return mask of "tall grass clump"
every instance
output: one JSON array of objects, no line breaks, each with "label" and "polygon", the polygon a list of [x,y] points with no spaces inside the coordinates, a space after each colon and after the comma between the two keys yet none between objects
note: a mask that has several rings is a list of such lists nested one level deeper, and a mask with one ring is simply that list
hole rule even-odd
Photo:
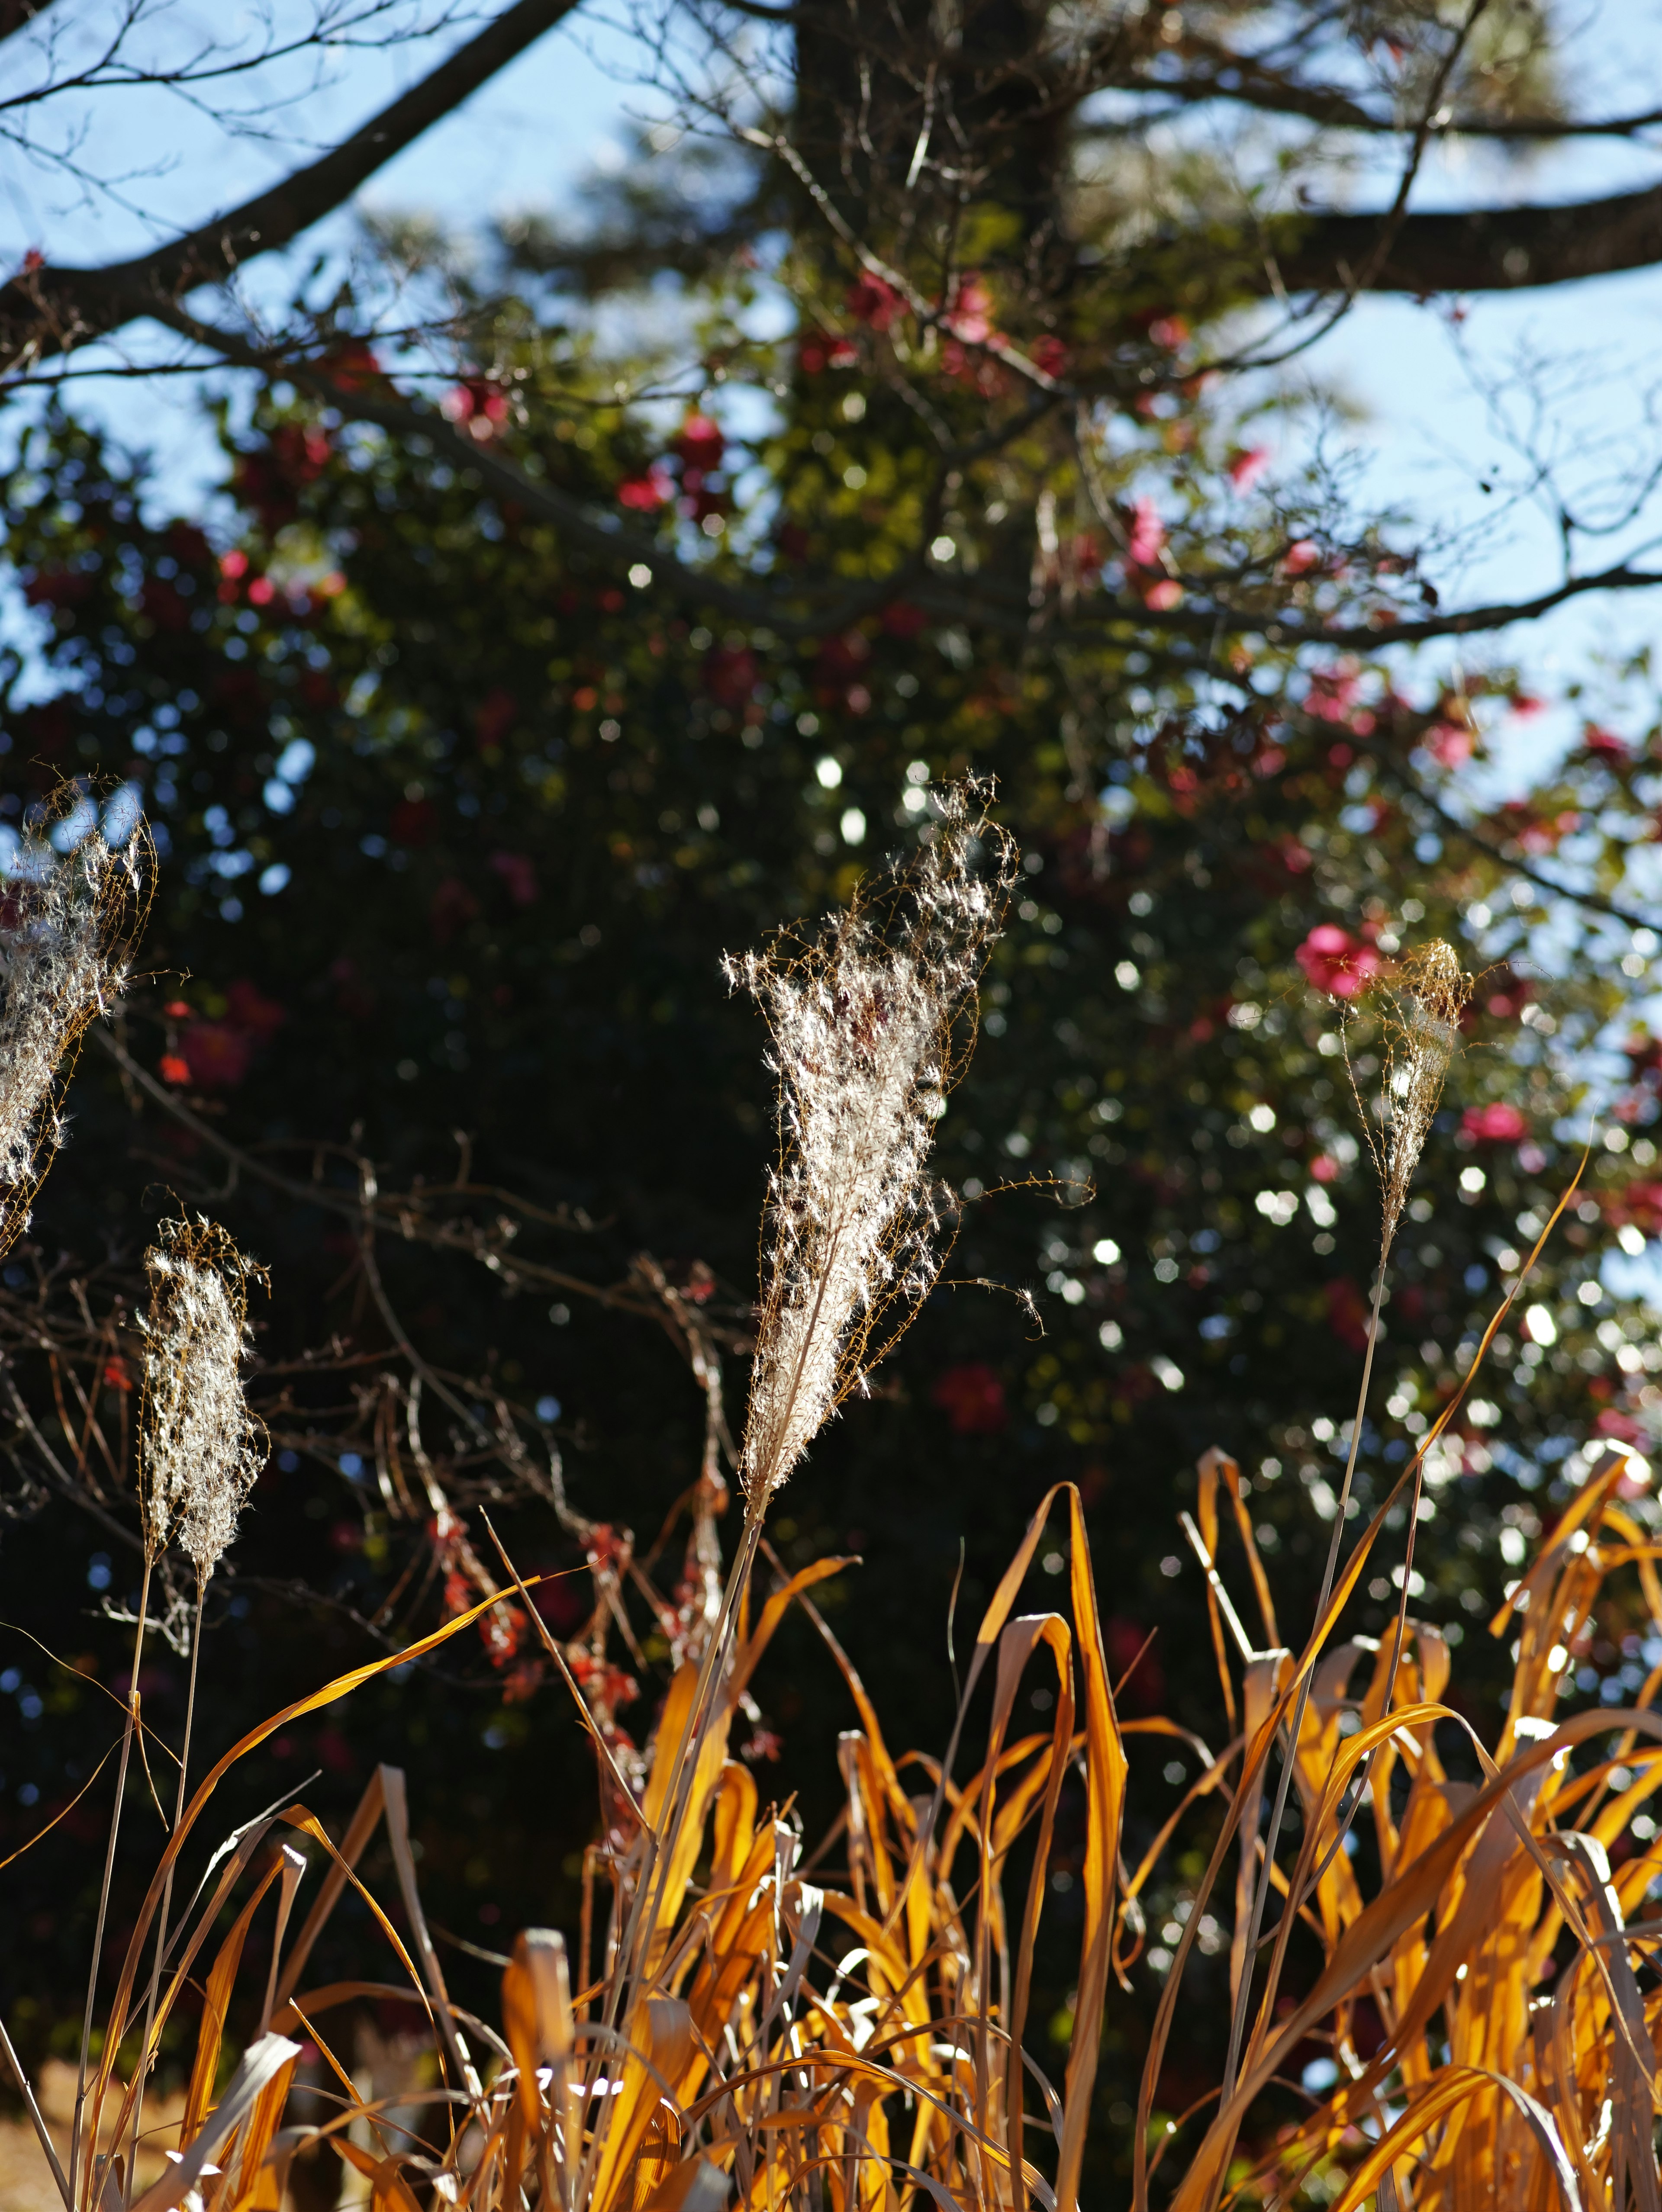
[{"label": "tall grass clump", "polygon": [[[1490,1742],[1451,1698],[1449,1643],[1402,1606],[1390,1641],[1340,1635],[1343,1611],[1419,1486],[1541,1247],[1526,1261],[1463,1382],[1347,1558],[1336,1537],[1316,1619],[1300,1647],[1285,1646],[1233,1462],[1209,1451],[1188,1534],[1204,1571],[1232,1738],[1202,1770],[1139,1862],[1123,1856],[1132,1759],[1184,1731],[1117,1712],[1081,1498],[1064,1484],[1042,1501],[978,1625],[952,1736],[941,1757],[891,1750],[876,1702],[814,1605],[814,1586],[850,1563],[831,1558],[760,1585],[767,1504],[934,1281],[953,1208],[926,1177],[937,1101],[964,1062],[978,968],[1009,888],[1009,849],[965,792],[948,793],[921,860],[817,937],[733,965],[767,1013],[780,1085],[782,1147],[768,1193],[749,1418],[734,1459],[746,1490],[745,1529],[717,1589],[715,1443],[707,1449],[680,1606],[660,1607],[677,1662],[655,1729],[637,1759],[623,1759],[602,1687],[615,1569],[594,1547],[595,1620],[567,1646],[526,1606],[594,1748],[606,1817],[587,1864],[575,1956],[560,1929],[527,1927],[514,1936],[494,2022],[452,2002],[421,1903],[402,1772],[383,1765],[342,1834],[295,1802],[219,1839],[170,1936],[174,1877],[228,1773],[282,1729],[445,1643],[529,1588],[498,1543],[505,1582],[413,1645],[350,1671],[263,1722],[221,1754],[182,1803],[119,1958],[88,2100],[116,2104],[115,2154],[95,2158],[96,2122],[58,2178],[67,2212],[277,2212],[301,2162],[332,2145],[377,2212],[1077,2212],[1104,2023],[1139,1966],[1145,1901],[1202,1804],[1212,1842],[1165,1977],[1144,2069],[1131,2194],[1136,2208],[1328,2205],[1332,2212],[1653,2206],[1662,2196],[1653,2135],[1662,2004],[1651,1965],[1662,1923],[1642,1917],[1662,1856],[1637,1814],[1662,1784],[1661,1668],[1631,1708],[1557,1712],[1604,1585],[1631,1571],[1662,1620],[1653,1546],[1629,1502],[1649,1472],[1624,1446],[1603,1449],[1491,1625],[1515,1646],[1507,1717]],[[190,1483],[219,1483],[208,1526],[225,1541],[254,1456],[237,1378],[247,1267],[196,1226],[157,1247],[150,1344],[178,1346],[180,1268],[205,1265],[200,1352],[161,1363],[145,1431],[155,1533],[190,1528]],[[854,1723],[839,1744],[843,1810],[818,1850],[728,1749],[733,1726],[790,1609],[806,1613],[843,1673]],[[1396,1052],[1372,1115],[1383,1194],[1382,1271],[1449,1066],[1464,981],[1446,946],[1407,959],[1377,1008]],[[1065,1790],[1083,1816],[1073,2027],[1060,2080],[1029,2049],[1029,2006]],[[1156,2125],[1164,2056],[1200,1929],[1228,1929],[1230,2052],[1214,2093]],[[341,2055],[342,2020],[366,1991],[406,1989],[425,2020],[431,2066],[389,2097],[372,2094]],[[166,2171],[134,2181],[143,2081],[185,1991],[203,1996],[183,2116],[157,2135]],[[387,1952],[386,1982],[310,1985],[307,1962],[349,1886],[368,1900]],[[1019,1610],[1038,1545],[1058,1513],[1067,1524],[1066,1607]],[[250,2002],[259,2031],[239,2053],[223,2047],[251,1928],[263,1908],[273,1924]],[[1220,1534],[1233,1520],[1262,1625],[1256,1642],[1231,1599]],[[391,1849],[401,1924],[356,1871],[377,1832]],[[1330,2087],[1288,2095],[1313,2046],[1330,2056]],[[1048,1727],[1017,1722],[1033,1669],[1049,1696]],[[326,2072],[294,2095],[304,2039]]]}]

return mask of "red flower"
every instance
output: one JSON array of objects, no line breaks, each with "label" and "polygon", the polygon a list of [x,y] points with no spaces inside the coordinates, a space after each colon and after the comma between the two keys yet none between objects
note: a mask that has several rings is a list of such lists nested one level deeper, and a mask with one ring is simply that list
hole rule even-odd
[{"label": "red flower", "polygon": [[1347,1277],[1331,1280],[1324,1290],[1329,1329],[1347,1350],[1360,1353],[1367,1348],[1368,1309],[1361,1291],[1354,1280]]},{"label": "red flower", "polygon": [[287,1012],[281,1005],[265,997],[253,982],[244,978],[233,982],[227,992],[226,1019],[259,1042],[268,1042],[287,1020]]},{"label": "red flower", "polygon": [[950,1369],[939,1377],[931,1393],[932,1401],[946,1413],[953,1431],[959,1436],[989,1435],[1002,1431],[1008,1425],[1009,1415],[1002,1382],[994,1370],[984,1363],[969,1363]]},{"label": "red flower", "polygon": [[478,743],[484,750],[499,747],[519,714],[519,702],[513,694],[500,687],[489,693],[475,710],[474,723]]},{"label": "red flower", "polygon": [[1422,742],[1433,757],[1446,768],[1457,768],[1470,758],[1474,751],[1476,740],[1470,730],[1452,722],[1440,721],[1430,726],[1424,733]]},{"label": "red flower", "polygon": [[498,850],[489,854],[488,864],[503,882],[513,902],[523,908],[535,902],[538,896],[536,874],[532,862],[526,856],[504,850]]},{"label": "red flower", "polygon": [[1466,1134],[1482,1142],[1517,1143],[1527,1134],[1527,1121],[1518,1108],[1508,1103],[1495,1102],[1482,1107],[1469,1109],[1463,1114],[1462,1128]]},{"label": "red flower", "polygon": [[424,845],[430,841],[437,824],[437,810],[430,800],[423,798],[416,799],[402,799],[393,809],[388,824],[390,836],[395,843],[412,848]]},{"label": "red flower", "polygon": [[149,578],[142,587],[140,601],[142,612],[161,629],[177,634],[189,626],[189,605],[172,583],[163,579]]},{"label": "red flower", "polygon": [[170,1085],[182,1087],[189,1084],[192,1079],[190,1067],[183,1058],[175,1054],[167,1054],[162,1056],[159,1065],[159,1071],[162,1080]]},{"label": "red flower", "polygon": [[712,648],[704,661],[703,678],[706,688],[719,705],[732,709],[740,708],[749,702],[759,678],[759,665],[755,655],[746,648],[723,646]]},{"label": "red flower", "polygon": [[1228,464],[1227,472],[1232,486],[1239,492],[1246,492],[1268,466],[1270,458],[1269,449],[1262,446],[1236,452]]},{"label": "red flower", "polygon": [[446,394],[441,402],[441,410],[450,422],[466,427],[471,436],[481,441],[489,439],[508,417],[509,404],[507,393],[490,379],[473,377],[464,380]]},{"label": "red flower", "polygon": [[1043,374],[1053,379],[1061,379],[1069,365],[1068,348],[1058,337],[1047,334],[1038,338],[1028,349],[1030,359]]},{"label": "red flower", "polygon": [[855,319],[878,332],[886,331],[905,310],[903,296],[884,279],[867,274],[849,285],[844,296],[848,310]]},{"label": "red flower", "polygon": [[183,1031],[180,1046],[186,1066],[188,1079],[201,1090],[226,1090],[236,1087],[246,1078],[253,1058],[253,1042],[246,1032],[227,1022],[194,1022]]},{"label": "red flower", "polygon": [[686,416],[672,446],[685,467],[710,471],[721,467],[725,450],[725,437],[717,422],[697,410]]},{"label": "red flower", "polygon": [[1630,750],[1627,742],[1616,733],[1598,725],[1590,723],[1585,726],[1582,742],[1584,750],[1591,755],[1616,760],[1625,760],[1630,757]]},{"label": "red flower", "polygon": [[991,294],[979,276],[970,275],[959,283],[951,306],[943,320],[956,337],[970,344],[983,343],[995,334],[991,314],[993,304]]},{"label": "red flower", "polygon": [[365,387],[381,375],[380,365],[374,351],[365,343],[349,341],[338,346],[325,356],[320,365],[343,390],[350,392]]},{"label": "red flower", "polygon": [[460,878],[453,876],[443,879],[435,890],[429,908],[429,922],[435,943],[441,945],[448,942],[459,929],[478,916],[479,902]]},{"label": "red flower", "polygon": [[134,1387],[125,1362],[119,1358],[114,1358],[107,1362],[102,1371],[102,1379],[107,1385],[129,1395]]},{"label": "red flower", "polygon": [[1137,567],[1148,567],[1158,556],[1166,540],[1166,528],[1152,497],[1138,498],[1132,513],[1131,526],[1126,549],[1127,559]]},{"label": "red flower", "polygon": [[1344,1000],[1357,995],[1368,980],[1380,971],[1381,960],[1373,947],[1363,945],[1336,924],[1317,924],[1296,951],[1295,958],[1312,984]]},{"label": "red flower", "polygon": [[885,607],[880,618],[884,630],[889,635],[904,640],[916,636],[926,625],[928,618],[922,611],[905,601],[897,600]]},{"label": "red flower", "polygon": [[1284,574],[1290,576],[1303,574],[1318,565],[1321,557],[1320,550],[1315,541],[1306,538],[1292,543],[1280,564]]},{"label": "red flower", "polygon": [[1183,598],[1183,587],[1175,579],[1163,578],[1150,585],[1143,593],[1144,605],[1154,612],[1171,611],[1179,605]]},{"label": "red flower", "polygon": [[631,510],[645,513],[655,513],[666,506],[674,495],[674,483],[660,464],[654,464],[649,471],[623,480],[618,485],[616,495],[620,504]]}]

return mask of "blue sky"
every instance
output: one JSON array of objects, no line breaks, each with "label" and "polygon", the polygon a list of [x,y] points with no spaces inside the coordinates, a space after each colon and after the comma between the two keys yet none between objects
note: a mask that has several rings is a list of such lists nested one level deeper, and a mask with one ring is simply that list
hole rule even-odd
[{"label": "blue sky", "polygon": [[[1518,466],[1474,382],[1471,367],[1518,394],[1509,366],[1526,349],[1555,393],[1546,437],[1568,477],[1583,486],[1662,452],[1662,408],[1653,431],[1647,416],[1662,342],[1662,270],[1647,270],[1592,283],[1476,300],[1455,339],[1444,309],[1390,298],[1365,301],[1289,373],[1336,392],[1358,410],[1345,433],[1358,450],[1362,503],[1399,506],[1445,531],[1487,530],[1438,572],[1446,599],[1513,599],[1552,582],[1558,555],[1549,518],[1479,490]],[[270,137],[225,136],[180,104],[149,92],[113,93],[87,106],[88,155],[132,180],[121,193],[88,202],[34,162],[0,143],[0,259],[13,264],[30,246],[60,261],[94,260],[131,251],[256,189],[431,66],[438,42],[342,57],[332,82],[271,116]],[[633,116],[651,114],[654,99],[633,82],[636,50],[624,28],[581,11],[376,176],[362,197],[368,209],[429,210],[455,226],[530,204],[558,214],[583,172],[617,156]],[[1594,140],[1520,162],[1458,148],[1430,162],[1415,191],[1420,208],[1529,197],[1549,201],[1649,183],[1662,176],[1662,151]],[[1662,98],[1662,0],[1578,0],[1569,52],[1574,100],[1585,112]],[[170,485],[200,483],[216,465],[186,383],[105,381],[78,384],[76,402],[154,453]],[[1547,687],[1598,651],[1654,635],[1662,607],[1647,598],[1580,603],[1516,641]],[[179,3],[166,19],[176,43],[234,19]],[[1662,524],[1661,501],[1597,556],[1600,565]],[[338,216],[307,236],[307,249],[347,245],[351,219]],[[1374,202],[1391,188],[1384,168],[1350,178],[1353,196]],[[294,92],[310,81],[268,72],[260,86]],[[1538,750],[1555,738],[1538,725],[1519,743]],[[76,19],[92,26],[103,0],[85,0]],[[423,0],[395,0],[411,21]]]}]

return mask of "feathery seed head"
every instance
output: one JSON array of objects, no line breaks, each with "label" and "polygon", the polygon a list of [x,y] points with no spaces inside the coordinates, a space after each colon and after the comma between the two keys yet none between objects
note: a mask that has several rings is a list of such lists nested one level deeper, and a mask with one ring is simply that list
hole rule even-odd
[{"label": "feathery seed head", "polygon": [[246,1406],[240,1368],[247,1344],[247,1293],[249,1282],[266,1283],[263,1271],[245,1260],[223,1229],[200,1218],[165,1223],[144,1261],[151,1296],[140,1325],[146,1338],[142,1425],[142,1504],[146,1553],[153,1561],[175,1535],[204,1586],[236,1532],[237,1516],[266,1459],[266,1431]]},{"label": "feathery seed head", "polygon": [[[1452,945],[1436,939],[1405,956],[1391,981],[1376,994],[1384,1037],[1383,1078],[1373,1118],[1362,1109],[1363,1126],[1381,1183],[1384,1248],[1390,1249],[1459,1038],[1460,1023],[1473,987]],[[1379,1121],[1383,1133],[1376,1139],[1370,1120]]]},{"label": "feathery seed head", "polygon": [[[725,963],[729,983],[749,991],[766,1012],[774,1045],[769,1063],[778,1075],[782,1159],[770,1178],[763,1249],[764,1288],[742,1461],[746,1493],[755,1512],[786,1479],[825,1419],[898,1336],[936,1278],[941,1194],[923,1176],[935,1118],[967,1053],[968,1037],[958,1036],[987,951],[998,933],[1014,875],[1014,847],[980,811],[986,790],[968,781],[935,793],[941,817],[914,865],[892,872],[878,894],[829,921],[817,939],[792,951],[784,943]],[[873,1335],[886,1314],[895,1323],[875,1352]]]},{"label": "feathery seed head", "polygon": [[[68,1127],[60,1101],[80,1037],[94,1016],[107,1011],[125,983],[131,944],[147,901],[152,848],[142,823],[129,818],[119,852],[94,829],[59,859],[49,840],[27,846],[14,863],[0,901],[0,1253],[8,1249],[27,1225],[31,1200]],[[70,785],[49,805],[43,829],[73,831],[91,804]]]}]

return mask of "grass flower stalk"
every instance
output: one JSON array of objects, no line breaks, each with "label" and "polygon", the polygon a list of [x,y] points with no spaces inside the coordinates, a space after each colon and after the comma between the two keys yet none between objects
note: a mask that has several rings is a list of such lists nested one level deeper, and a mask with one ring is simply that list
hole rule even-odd
[{"label": "grass flower stalk", "polygon": [[[1315,1617],[1320,1621],[1332,1595],[1361,1439],[1391,1252],[1459,1039],[1460,1022],[1472,987],[1452,946],[1440,939],[1409,953],[1374,1001],[1384,1048],[1381,1084],[1370,1111],[1346,1055],[1361,1124],[1374,1164],[1381,1193],[1381,1237],[1358,1395]],[[1247,1962],[1233,2007],[1224,2077],[1226,2099],[1238,2077],[1251,1998],[1251,1972],[1271,1883],[1269,1873],[1283,1827],[1295,1762],[1290,1754],[1283,1758],[1254,1895],[1245,1955]],[[1306,1668],[1299,1686],[1288,1742],[1298,1745],[1309,1700],[1313,1674]],[[1277,1960],[1284,1948],[1294,1911],[1289,1901],[1280,1933]]]},{"label": "grass flower stalk", "polygon": [[[207,1589],[220,1560],[236,1534],[239,1515],[266,1459],[265,1431],[246,1405],[241,1370],[250,1337],[246,1302],[250,1282],[265,1283],[263,1271],[247,1262],[222,1228],[199,1218],[164,1223],[145,1260],[150,1298],[141,1324],[146,1339],[141,1440],[145,1489],[159,1528],[166,1527],[193,1565],[196,1589],[187,1702],[173,1824],[176,1832],[185,1806]],[[167,1945],[173,1869],[170,1866],[160,1907],[132,2119],[131,2151],[139,2140],[157,1994]]]}]

